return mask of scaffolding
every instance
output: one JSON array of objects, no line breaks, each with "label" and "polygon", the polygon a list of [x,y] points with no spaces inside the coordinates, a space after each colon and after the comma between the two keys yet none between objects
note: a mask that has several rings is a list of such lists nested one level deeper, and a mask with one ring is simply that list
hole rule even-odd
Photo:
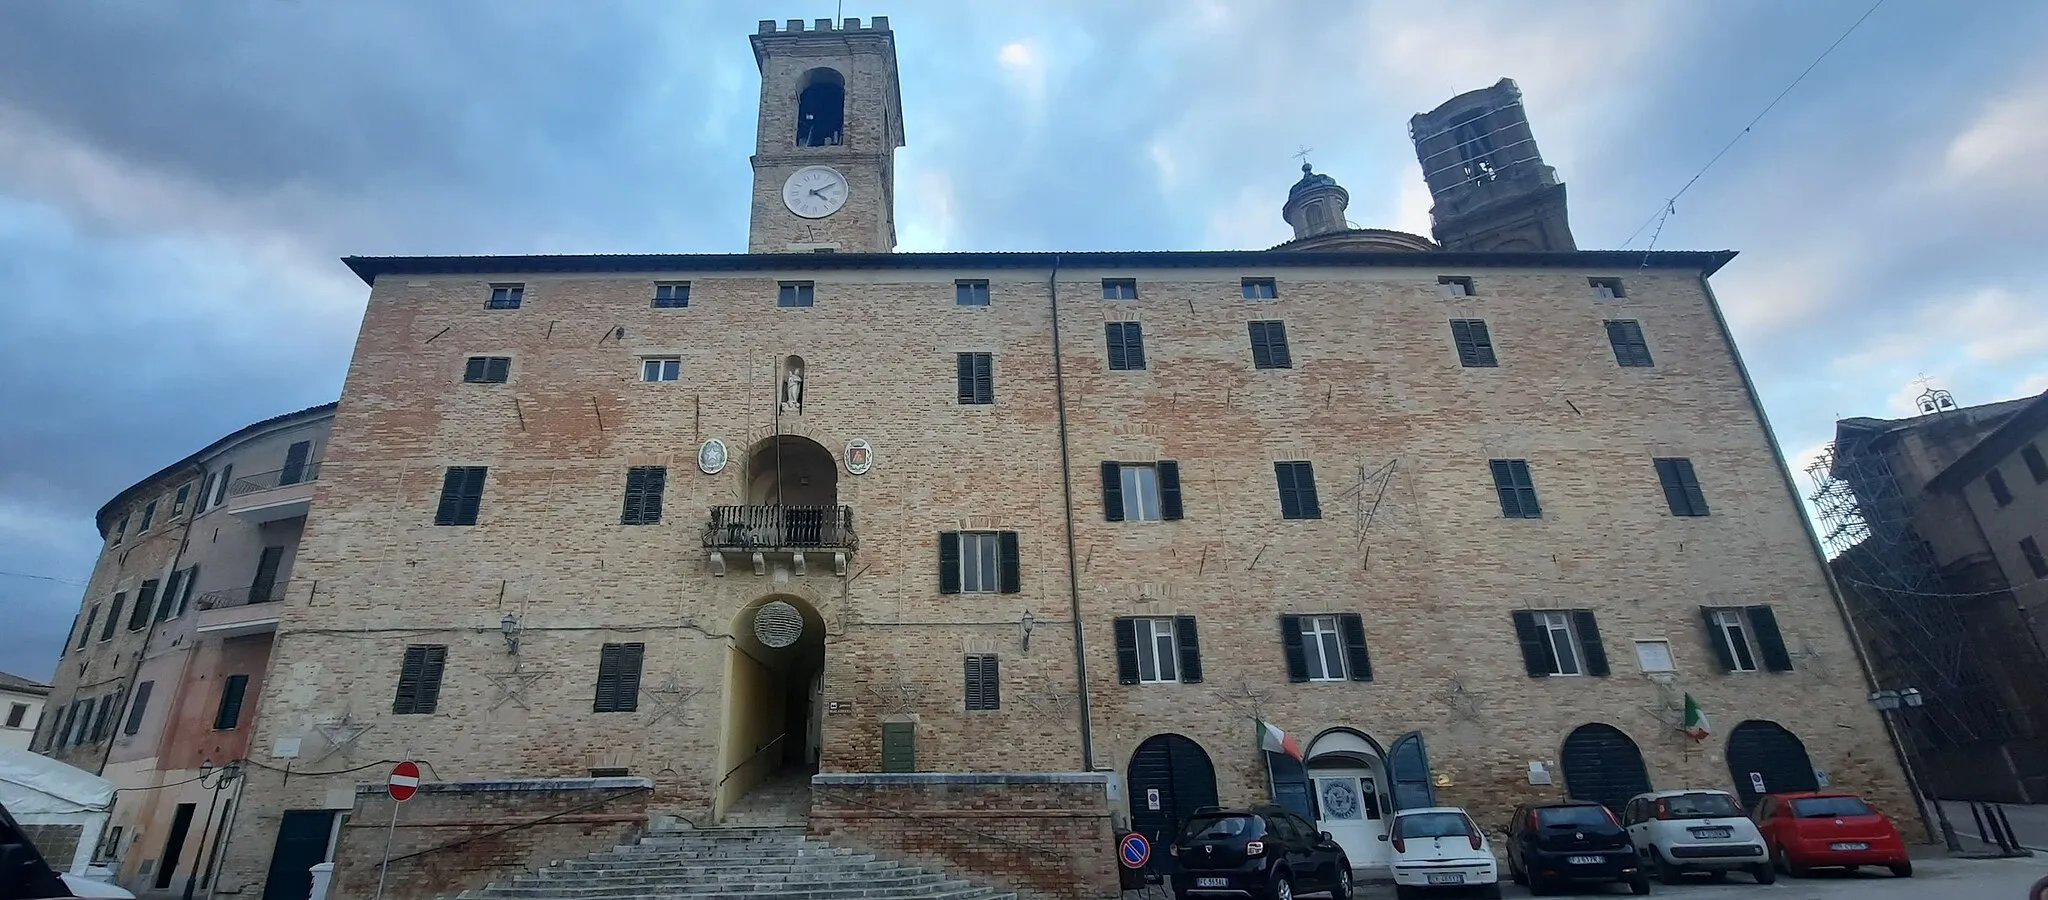
[{"label": "scaffolding", "polygon": [[1806,470],[1814,485],[1811,499],[1830,562],[1877,676],[1886,687],[1917,687],[1927,699],[1921,714],[1903,719],[1914,747],[1926,751],[2012,738],[2013,718],[1983,661],[1990,653],[1970,626],[1971,615],[1992,600],[1985,593],[1957,583],[1955,566],[1946,571],[1914,526],[1914,505],[1877,434],[1866,437],[1838,436]]}]

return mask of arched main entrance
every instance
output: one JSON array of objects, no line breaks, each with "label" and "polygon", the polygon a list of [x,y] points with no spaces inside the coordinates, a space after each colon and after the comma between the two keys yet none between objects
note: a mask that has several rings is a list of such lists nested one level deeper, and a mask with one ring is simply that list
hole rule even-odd
[{"label": "arched main entrance", "polygon": [[817,771],[820,747],[820,687],[824,664],[824,624],[816,610],[802,598],[789,595],[769,595],[747,605],[733,618],[727,666],[716,801],[719,816],[764,783],[788,784],[791,802],[801,801],[803,783]]},{"label": "arched main entrance", "polygon": [[1312,739],[1304,755],[1315,808],[1312,817],[1320,830],[1328,831],[1345,850],[1346,856],[1354,868],[1386,865],[1389,845],[1379,838],[1386,833],[1391,804],[1385,756],[1379,745],[1363,732],[1352,728],[1332,728]]},{"label": "arched main entrance", "polygon": [[1560,757],[1560,762],[1569,796],[1576,799],[1598,801],[1619,816],[1629,798],[1652,789],[1643,758],[1636,743],[1617,728],[1603,723],[1589,723],[1574,729],[1564,741]]},{"label": "arched main entrance", "polygon": [[1154,861],[1163,859],[1163,848],[1171,845],[1181,823],[1197,809],[1218,804],[1214,770],[1209,756],[1197,742],[1178,734],[1168,733],[1153,736],[1142,742],[1132,756],[1127,772],[1132,830],[1146,835],[1154,846]]},{"label": "arched main entrance", "polygon": [[1791,732],[1774,721],[1748,720],[1738,725],[1729,732],[1726,756],[1732,778],[1745,807],[1751,807],[1763,793],[1816,790],[1819,786],[1812,763],[1801,741]]}]

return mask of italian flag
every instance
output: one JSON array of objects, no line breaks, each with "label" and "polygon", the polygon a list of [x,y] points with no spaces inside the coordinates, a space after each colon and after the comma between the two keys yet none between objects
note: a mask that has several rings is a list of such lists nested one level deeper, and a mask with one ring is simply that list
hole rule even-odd
[{"label": "italian flag", "polygon": [[1301,748],[1295,739],[1276,726],[1259,718],[1257,722],[1259,745],[1263,751],[1286,754],[1298,760],[1302,760],[1304,756]]},{"label": "italian flag", "polygon": [[1684,714],[1680,728],[1687,736],[1696,741],[1702,741],[1710,734],[1710,726],[1707,717],[1693,696],[1688,692],[1684,697]]}]

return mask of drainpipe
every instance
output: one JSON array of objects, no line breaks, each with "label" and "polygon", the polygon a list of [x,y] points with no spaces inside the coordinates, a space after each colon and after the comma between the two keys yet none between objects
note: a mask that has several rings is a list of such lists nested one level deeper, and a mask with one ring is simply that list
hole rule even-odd
[{"label": "drainpipe", "polygon": [[1054,253],[1048,284],[1048,290],[1052,329],[1052,346],[1062,482],[1068,581],[1077,689],[1077,711],[1080,731],[1082,770],[1093,773],[1095,767],[1092,740],[1091,708],[1087,672],[1084,629],[1078,583],[1078,558],[1076,545],[1071,460],[1061,344],[1057,279],[1060,257]]},{"label": "drainpipe", "polygon": [[[1867,689],[1877,690],[1875,669],[1868,657],[1840,587],[1827,560],[1825,549],[1806,512],[1787,458],[1771,426],[1754,383],[1735,343],[1729,326],[1707,277],[1703,272],[1699,280],[1718,331],[1728,349],[1747,398],[1778,464],[1778,471],[1794,507],[1797,519],[1808,539],[1832,601],[1850,639],[1850,645],[1865,679]],[[1933,840],[1935,831],[1899,733],[1888,716],[1880,712],[1879,717],[1888,737],[1891,749],[1914,795],[1913,799],[1924,828]]]}]

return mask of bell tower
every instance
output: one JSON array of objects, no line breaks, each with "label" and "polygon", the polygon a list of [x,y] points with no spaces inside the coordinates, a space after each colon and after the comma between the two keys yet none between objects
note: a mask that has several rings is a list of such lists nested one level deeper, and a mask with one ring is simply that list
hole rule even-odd
[{"label": "bell tower", "polygon": [[821,252],[875,253],[892,251],[895,245],[893,153],[905,144],[895,48],[887,17],[876,17],[864,27],[859,19],[818,19],[807,29],[804,20],[761,21],[751,41],[761,78],[749,243],[750,253]]},{"label": "bell tower", "polygon": [[1496,85],[1459,95],[1432,111],[1411,117],[1410,134],[1432,198],[1433,235],[1445,250],[1510,251],[1568,251],[1576,249],[1568,224],[1565,186],[1540,156],[1523,107],[1521,91],[1512,79],[1502,78]]}]

